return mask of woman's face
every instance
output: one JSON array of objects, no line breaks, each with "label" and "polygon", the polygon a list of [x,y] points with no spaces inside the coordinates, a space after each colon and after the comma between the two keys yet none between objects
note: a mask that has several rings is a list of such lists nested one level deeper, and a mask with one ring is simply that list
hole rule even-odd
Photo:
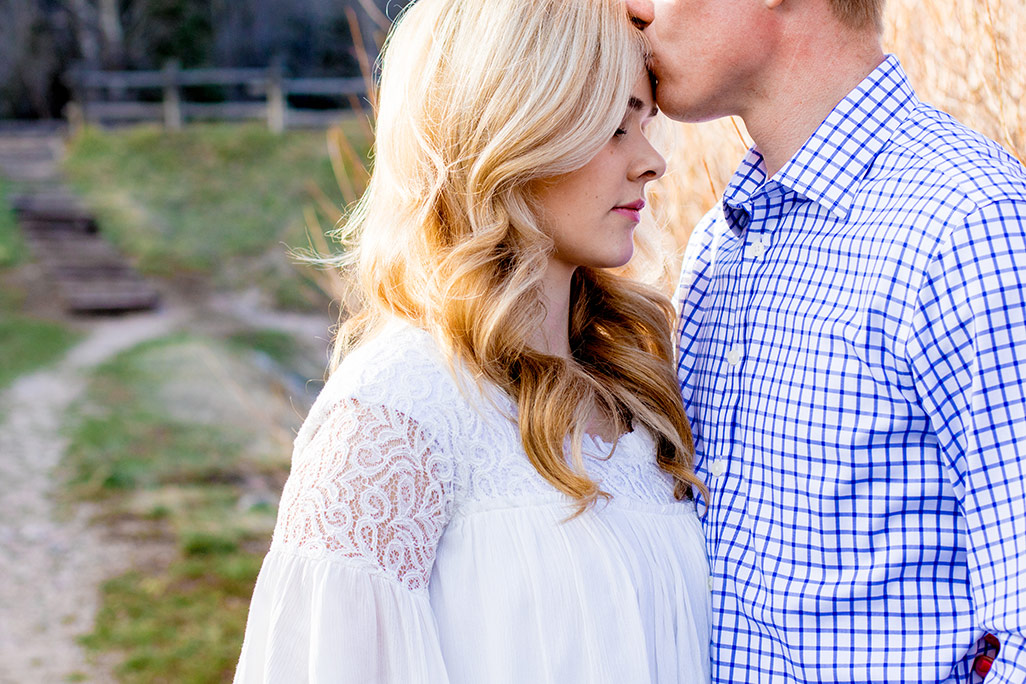
[{"label": "woman's face", "polygon": [[569,267],[571,271],[577,267],[610,268],[624,265],[633,255],[633,233],[644,205],[645,184],[660,177],[665,170],[665,161],[646,138],[645,129],[657,112],[648,73],[643,73],[636,82],[623,123],[606,145],[582,168],[541,182],[535,189],[540,225],[554,240],[554,251],[550,258],[552,265]]}]

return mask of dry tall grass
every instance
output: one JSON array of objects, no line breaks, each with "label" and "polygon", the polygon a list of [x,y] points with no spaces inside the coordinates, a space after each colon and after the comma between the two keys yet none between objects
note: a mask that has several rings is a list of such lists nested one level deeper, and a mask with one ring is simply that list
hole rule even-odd
[{"label": "dry tall grass", "polygon": [[891,0],[890,19],[885,39],[888,49],[898,55],[922,99],[942,109],[1005,146],[1022,161],[1026,161],[1026,6],[1023,0]]},{"label": "dry tall grass", "polygon": [[[889,0],[885,16],[884,48],[898,56],[920,98],[942,109],[1006,147],[1022,161],[1026,161],[1026,37],[1026,2],[1022,0]],[[692,227],[716,201],[750,142],[739,119],[722,119],[710,123],[687,125],[664,122],[668,173],[651,191],[663,234],[654,236],[662,251],[659,267],[668,286],[672,281]],[[328,250],[323,227],[335,224],[342,214],[322,195],[318,212],[307,212],[315,248],[324,253]],[[339,177],[339,198],[349,203],[362,190],[367,176],[360,174],[354,178]],[[328,133],[334,159],[353,159],[353,148],[337,128]],[[319,278],[324,289],[338,299],[343,291],[336,275],[322,272]],[[381,22],[380,35],[388,28]]]},{"label": "dry tall grass", "polygon": [[[1022,0],[888,0],[885,16],[884,48],[899,58],[920,98],[940,108],[1003,145],[1021,161],[1026,161],[1026,37],[1026,2]],[[691,228],[712,205],[724,188],[749,143],[740,121],[726,119],[702,124],[677,126],[677,139],[667,158],[670,171],[658,187],[660,221],[668,228],[678,249],[684,249]],[[674,271],[675,261],[668,268]]]}]

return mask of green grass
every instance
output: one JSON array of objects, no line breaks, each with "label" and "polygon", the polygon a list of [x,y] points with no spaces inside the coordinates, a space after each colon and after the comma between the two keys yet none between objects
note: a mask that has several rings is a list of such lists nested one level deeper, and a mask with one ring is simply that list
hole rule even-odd
[{"label": "green grass", "polygon": [[[122,682],[229,682],[240,650],[252,587],[277,513],[268,501],[246,501],[247,484],[255,479],[268,483],[267,490],[279,490],[288,467],[287,451],[260,437],[268,425],[249,416],[232,386],[250,396],[269,381],[240,363],[234,347],[203,337],[179,334],[135,346],[96,368],[83,399],[76,407],[64,469],[72,497],[101,502],[103,517],[113,523],[130,519],[137,535],[173,545],[171,557],[148,571],[136,570],[107,581],[93,631],[81,641],[90,650],[119,653],[123,658],[116,672]],[[266,335],[263,345],[285,347]]]},{"label": "green grass", "polygon": [[126,653],[126,658],[116,670],[120,680],[127,683],[147,684],[165,682],[202,684],[231,681],[245,627],[244,617],[260,563],[259,557],[217,548],[176,561],[158,577],[134,571],[104,583],[103,604],[97,615],[94,631],[83,639],[83,645],[93,649],[113,649]]},{"label": "green grass", "polygon": [[[69,328],[56,322],[41,319],[21,313],[23,294],[18,288],[4,282],[0,287],[0,379],[0,390],[4,389],[19,376],[46,366],[58,360],[80,339],[80,335]],[[27,251],[8,201],[13,187],[0,177],[0,270],[18,265],[25,258]]]},{"label": "green grass", "polygon": [[[218,277],[217,285],[233,287],[255,283],[298,306],[308,299],[312,284],[291,267],[282,268],[284,245],[303,248],[307,243],[301,210],[311,203],[308,183],[315,183],[332,197],[339,198],[323,132],[291,131],[277,136],[258,124],[195,124],[175,133],[148,126],[108,132],[86,127],[69,145],[64,171],[98,216],[103,230],[125,251],[136,258],[143,273],[166,276],[184,272]],[[239,259],[268,256],[260,266],[240,265]],[[352,136],[361,135],[352,121]]]},{"label": "green grass", "polygon": [[92,379],[85,404],[88,408],[73,431],[69,449],[70,483],[79,496],[96,498],[118,490],[149,488],[171,483],[219,481],[236,461],[244,446],[243,438],[224,427],[196,424],[175,417],[167,411],[153,391],[164,380],[157,369],[148,367],[147,361],[162,349],[188,342],[186,336],[175,336],[141,345],[99,366]]},{"label": "green grass", "polygon": [[236,333],[230,336],[228,342],[241,348],[254,350],[266,355],[284,368],[292,368],[299,364],[296,342],[292,335],[281,331],[268,329],[256,329]]},{"label": "green grass", "polygon": [[322,381],[327,363],[325,357],[312,355],[306,345],[300,344],[293,335],[275,329],[251,329],[232,334],[225,341],[233,347],[250,354],[254,352],[271,360],[278,371],[293,382],[291,386],[304,385],[308,393]]},{"label": "green grass", "polygon": [[79,335],[61,324],[3,310],[7,307],[0,306],[0,359],[4,359],[0,367],[0,389],[6,387],[18,376],[45,366],[61,358],[74,343],[79,339]]}]

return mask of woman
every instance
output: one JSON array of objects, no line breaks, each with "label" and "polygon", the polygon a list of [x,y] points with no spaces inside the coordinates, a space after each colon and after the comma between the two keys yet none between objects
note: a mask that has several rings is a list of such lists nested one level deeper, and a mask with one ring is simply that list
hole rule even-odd
[{"label": "woman", "polygon": [[707,681],[708,601],[704,546],[692,500],[691,438],[671,366],[671,307],[653,290],[606,271],[629,261],[647,183],[663,174],[663,161],[644,135],[655,109],[640,38],[618,0],[420,0],[398,21],[385,51],[373,179],[345,229],[358,237],[356,256],[363,307],[340,330],[333,373],[297,437],[291,475],[285,488],[274,539],[257,582],[236,682],[673,683]]}]

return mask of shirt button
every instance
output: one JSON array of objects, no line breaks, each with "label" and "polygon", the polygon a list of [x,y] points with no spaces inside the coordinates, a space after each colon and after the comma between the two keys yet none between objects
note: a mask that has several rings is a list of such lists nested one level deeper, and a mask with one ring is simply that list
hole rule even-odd
[{"label": "shirt button", "polygon": [[757,260],[761,258],[765,252],[766,246],[761,242],[752,242],[745,246],[745,256],[749,258]]},{"label": "shirt button", "polygon": [[727,467],[726,461],[723,459],[719,459],[712,462],[710,470],[713,476],[718,478],[723,476],[726,473]]},{"label": "shirt button", "polygon": [[728,351],[726,355],[726,359],[729,365],[733,367],[737,367],[741,363],[742,357],[741,347],[735,346]]},{"label": "shirt button", "polygon": [[714,589],[714,580],[711,574],[708,578],[707,582],[708,590],[711,591]]}]

